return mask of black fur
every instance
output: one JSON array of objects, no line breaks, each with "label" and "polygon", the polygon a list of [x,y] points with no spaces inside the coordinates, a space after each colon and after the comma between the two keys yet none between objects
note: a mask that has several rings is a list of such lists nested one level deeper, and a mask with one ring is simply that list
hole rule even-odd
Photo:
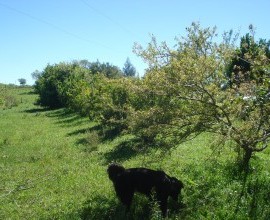
[{"label": "black fur", "polygon": [[117,195],[121,201],[127,208],[128,211],[131,205],[133,196],[135,192],[139,192],[144,194],[150,198],[151,196],[151,191],[154,189],[156,193],[156,197],[161,209],[163,216],[165,217],[167,213],[167,200],[170,195],[176,202],[180,192],[183,187],[183,183],[176,178],[168,176],[165,172],[161,171],[157,171],[145,168],[134,168],[126,169],[122,166],[117,164],[110,164],[107,170],[110,179],[113,183]]}]

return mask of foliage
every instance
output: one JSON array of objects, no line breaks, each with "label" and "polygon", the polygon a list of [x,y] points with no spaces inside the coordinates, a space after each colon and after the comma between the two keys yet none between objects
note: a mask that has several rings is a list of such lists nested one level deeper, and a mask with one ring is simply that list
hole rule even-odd
[{"label": "foliage", "polygon": [[244,56],[249,58],[251,64],[249,72],[253,74],[256,80],[249,80],[241,85],[224,88],[223,84],[228,81],[228,71],[226,75],[224,70],[227,70],[227,65],[234,56],[234,47],[227,34],[221,43],[217,44],[213,38],[217,36],[215,28],[201,28],[198,23],[193,23],[191,27],[187,28],[187,37],[177,40],[177,49],[171,50],[164,41],[160,46],[154,37],[146,50],[137,45],[136,49],[138,54],[148,61],[149,65],[149,71],[145,77],[145,82],[146,86],[142,89],[142,93],[148,94],[149,101],[145,101],[148,103],[154,102],[154,105],[151,104],[139,111],[139,123],[135,123],[135,131],[140,134],[142,130],[153,139],[169,140],[168,144],[172,146],[188,138],[192,138],[203,132],[209,132],[214,133],[221,137],[221,144],[229,140],[233,140],[236,148],[244,150],[243,160],[246,167],[253,152],[258,152],[263,150],[267,147],[270,136],[269,126],[270,122],[269,81],[269,73],[270,61],[265,54],[265,47],[256,46],[256,55],[247,52]]},{"label": "foliage", "polygon": [[91,118],[99,122],[102,128],[103,135],[106,137],[113,137],[119,134],[123,131],[127,129],[128,124],[127,119],[129,112],[129,93],[128,88],[132,82],[132,79],[127,79],[123,78],[119,79],[112,79],[100,78],[98,82],[97,81],[93,84],[91,88],[90,101],[90,109],[89,113]]},{"label": "foliage", "polygon": [[123,76],[123,74],[121,70],[116,66],[112,65],[109,63],[101,63],[98,61],[94,62],[90,62],[87,60],[81,60],[72,62],[86,69],[90,70],[92,74],[101,74],[109,78],[118,78],[122,76]]},{"label": "foliage", "polygon": [[88,101],[90,93],[90,89],[89,84],[91,80],[89,80],[93,78],[96,77],[92,75],[90,71],[86,69],[79,66],[76,66],[72,71],[70,75],[65,79],[63,83],[58,85],[58,89],[62,102],[64,106],[72,110],[81,114],[82,115],[88,115],[89,109],[89,101]]},{"label": "foliage", "polygon": [[166,42],[158,43],[155,36],[144,50],[140,45],[136,45],[135,50],[149,65],[148,71],[143,79],[125,79],[120,76],[127,75],[133,67],[128,58],[122,74],[118,68],[107,63],[102,65],[99,61],[92,63],[86,60],[63,63],[47,66],[41,74],[37,74],[37,79],[35,88],[39,95],[39,102],[42,106],[55,107],[65,106],[100,123],[104,136],[111,136],[127,131],[135,135],[144,145],[148,145],[170,148],[182,142],[193,138],[203,132],[209,132],[217,134],[223,144],[227,141],[233,141],[235,149],[246,166],[254,152],[263,151],[268,145],[268,140],[270,136],[269,124],[270,122],[269,85],[269,42],[261,40],[256,43],[252,26],[250,26],[250,33],[241,38],[240,48],[234,46],[236,40],[232,31],[224,33],[222,42],[218,43],[216,28],[201,28],[199,23],[193,23],[187,30],[187,37],[176,38],[176,48],[170,49]]},{"label": "foliage", "polygon": [[52,65],[48,65],[42,72],[36,71],[31,75],[36,78],[35,89],[39,96],[38,104],[52,108],[57,108],[65,106],[80,112],[85,115],[89,109],[83,104],[86,100],[90,92],[87,85],[92,82],[94,75],[101,75],[108,78],[118,78],[122,76],[122,72],[119,68],[108,63],[104,63],[102,64],[98,61],[92,63],[86,60],[79,61],[74,61],[71,63],[61,63]]},{"label": "foliage", "polygon": [[41,106],[45,106],[51,108],[56,108],[64,106],[64,100],[61,99],[58,88],[71,74],[76,67],[76,65],[70,65],[66,63],[59,63],[61,64],[49,65],[49,63],[38,78],[35,84],[35,91],[39,94],[39,98],[37,103],[41,105]]},{"label": "foliage", "polygon": [[[127,128],[127,122],[126,122],[128,107],[128,89],[129,85],[133,79],[126,79],[118,77],[114,78],[108,77],[108,74],[96,72],[95,68],[98,67],[104,68],[104,66],[97,63],[90,63],[86,61],[81,61],[79,62],[73,62],[73,65],[63,63],[46,67],[44,71],[37,80],[35,88],[39,95],[39,103],[44,106],[55,107],[59,107],[64,106],[84,116],[89,116],[91,120],[99,122],[102,127],[102,132],[104,136],[113,136],[120,133]],[[111,67],[107,67],[101,71],[109,71],[111,71]]]},{"label": "foliage", "polygon": [[242,37],[240,43],[240,47],[236,49],[235,53],[232,59],[227,68],[226,73],[229,80],[228,81],[229,86],[234,86],[240,87],[240,84],[247,83],[252,83],[252,81],[258,85],[261,84],[267,73],[267,70],[264,69],[267,64],[270,57],[270,40],[268,41],[261,39],[257,42],[255,40],[255,34],[254,29],[251,24],[249,28],[251,32]]},{"label": "foliage", "polygon": [[38,80],[41,76],[42,74],[43,73],[37,70],[36,70],[32,73],[31,74],[31,75],[34,80]]}]

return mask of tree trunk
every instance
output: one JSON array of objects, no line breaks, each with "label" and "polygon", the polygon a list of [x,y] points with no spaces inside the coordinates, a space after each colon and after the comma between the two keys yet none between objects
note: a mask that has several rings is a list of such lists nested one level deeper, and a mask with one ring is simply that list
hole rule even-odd
[{"label": "tree trunk", "polygon": [[243,147],[244,151],[243,162],[243,171],[248,172],[249,172],[249,164],[250,166],[249,162],[251,158],[253,151],[253,149],[248,147]]}]

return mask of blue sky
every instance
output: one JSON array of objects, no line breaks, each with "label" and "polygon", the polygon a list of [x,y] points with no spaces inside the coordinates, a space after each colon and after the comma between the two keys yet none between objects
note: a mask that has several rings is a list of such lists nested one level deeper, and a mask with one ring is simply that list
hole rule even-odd
[{"label": "blue sky", "polygon": [[217,26],[219,34],[229,29],[240,30],[241,34],[247,33],[249,24],[253,24],[256,28],[256,38],[270,39],[270,29],[269,25],[270,17],[270,0],[228,0],[224,1],[210,0],[133,0],[45,0],[41,1],[33,0],[0,0],[0,25],[1,29],[0,40],[0,83],[18,83],[18,78],[25,78],[28,84],[34,84],[30,74],[36,70],[42,71],[48,63],[53,64],[63,61],[68,62],[74,60],[86,59],[92,61],[108,62],[122,68],[128,56],[140,75],[144,74],[145,63],[133,53],[132,48],[135,42],[145,45],[150,41],[150,34],[154,34],[159,41],[166,41],[172,45],[175,37],[185,35],[185,30],[193,21],[200,22],[203,27]]}]

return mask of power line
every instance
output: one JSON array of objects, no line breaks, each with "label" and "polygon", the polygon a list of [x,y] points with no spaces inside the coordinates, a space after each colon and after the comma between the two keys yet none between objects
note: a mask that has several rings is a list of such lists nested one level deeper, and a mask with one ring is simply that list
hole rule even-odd
[{"label": "power line", "polygon": [[107,49],[115,51],[113,49],[99,42],[92,40],[87,39],[80,36],[71,32],[66,30],[63,28],[52,23],[37,17],[30,14],[17,9],[9,6],[5,4],[1,3],[0,2],[0,6],[1,6],[7,9],[15,12],[22,15],[30,18],[34,20],[47,25],[61,32],[71,36],[82,41],[89,42],[87,43],[93,44],[97,44]]},{"label": "power line", "polygon": [[143,41],[145,41],[140,38],[142,37],[140,37],[136,34],[131,31],[127,28],[122,25],[118,22],[113,19],[104,13],[99,10],[98,10],[92,6],[86,1],[84,0],[79,0],[83,3],[93,11],[102,16],[108,20],[112,23],[117,26],[124,31],[129,34],[136,38],[138,38]]}]

